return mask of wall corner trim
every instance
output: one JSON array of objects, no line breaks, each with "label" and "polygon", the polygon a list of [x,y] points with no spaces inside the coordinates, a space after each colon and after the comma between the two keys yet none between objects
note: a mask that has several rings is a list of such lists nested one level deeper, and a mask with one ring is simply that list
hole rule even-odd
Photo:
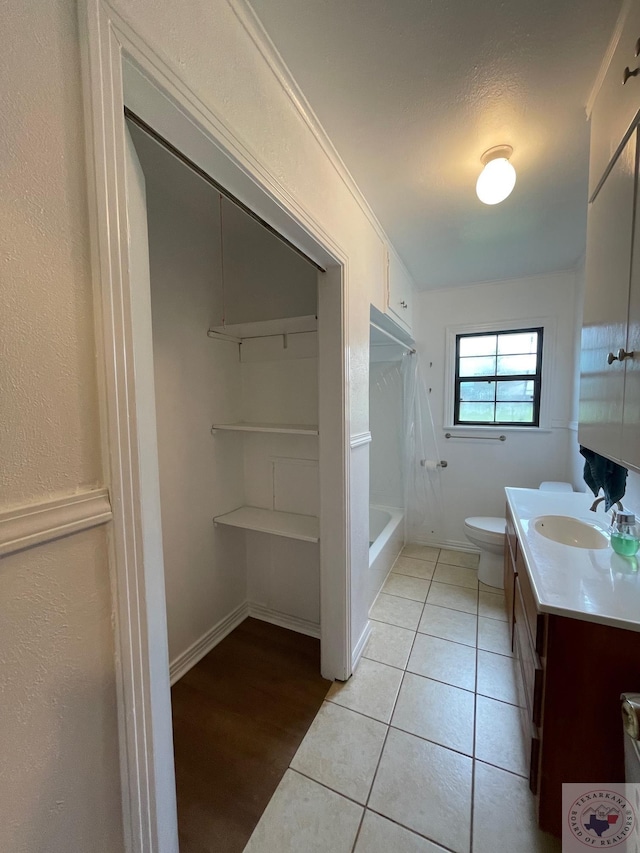
[{"label": "wall corner trim", "polygon": [[358,433],[351,436],[350,440],[350,444],[351,448],[354,448],[371,443],[372,439],[371,433],[367,431],[367,432]]},{"label": "wall corner trim", "polygon": [[368,620],[353,650],[352,657],[352,671],[355,672],[357,666],[363,654],[364,650],[372,632],[372,625],[370,620]]},{"label": "wall corner trim", "polygon": [[60,498],[51,499],[40,503],[22,506],[0,512],[0,556],[4,556],[109,522],[112,518],[108,489],[102,488]]}]

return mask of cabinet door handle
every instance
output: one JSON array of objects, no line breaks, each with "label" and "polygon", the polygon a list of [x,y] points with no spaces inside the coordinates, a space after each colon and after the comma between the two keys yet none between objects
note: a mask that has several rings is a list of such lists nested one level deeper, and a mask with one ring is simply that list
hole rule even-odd
[{"label": "cabinet door handle", "polygon": [[624,70],[622,84],[625,85],[629,79],[629,78],[637,76],[640,72],[640,68],[635,68],[632,72],[627,65]]},{"label": "cabinet door handle", "polygon": [[620,348],[616,356],[613,352],[609,352],[607,359],[608,364],[611,365],[614,361],[618,361],[622,362],[627,359],[634,358],[634,351],[627,352],[624,348]]}]

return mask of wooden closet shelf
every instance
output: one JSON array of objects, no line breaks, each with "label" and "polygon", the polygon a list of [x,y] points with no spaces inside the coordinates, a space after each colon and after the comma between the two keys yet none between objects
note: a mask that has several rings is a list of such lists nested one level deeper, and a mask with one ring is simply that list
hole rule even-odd
[{"label": "wooden closet shelf", "polygon": [[214,518],[214,523],[258,531],[288,538],[311,542],[319,542],[319,521],[317,517],[283,512],[248,506],[243,506],[229,513]]},{"label": "wooden closet shelf", "polygon": [[212,426],[212,431],[219,430],[250,432],[274,433],[287,434],[314,435],[319,435],[318,425],[296,424],[253,423],[243,422],[221,424],[215,423]]}]

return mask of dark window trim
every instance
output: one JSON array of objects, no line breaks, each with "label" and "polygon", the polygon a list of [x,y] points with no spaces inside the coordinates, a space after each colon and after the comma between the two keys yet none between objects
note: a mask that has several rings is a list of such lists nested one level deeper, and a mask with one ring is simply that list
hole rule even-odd
[{"label": "dark window trim", "polygon": [[[542,358],[544,327],[527,327],[525,328],[512,328],[500,330],[456,334],[455,353],[454,410],[454,426],[506,426],[523,428],[540,426],[540,412],[542,376]],[[460,340],[463,338],[508,335],[529,332],[538,332],[538,344],[536,356],[536,374],[508,375],[490,375],[479,377],[460,377]],[[466,381],[483,381],[492,382],[517,381],[520,380],[534,380],[533,417],[531,421],[524,422],[502,421],[461,421],[459,416],[460,402],[460,383]]]}]

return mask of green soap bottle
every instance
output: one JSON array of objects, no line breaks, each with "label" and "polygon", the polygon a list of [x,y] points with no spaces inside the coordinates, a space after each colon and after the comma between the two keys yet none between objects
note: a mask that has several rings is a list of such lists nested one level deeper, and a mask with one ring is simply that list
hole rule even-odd
[{"label": "green soap bottle", "polygon": [[610,529],[610,539],[612,548],[617,553],[623,556],[633,556],[638,552],[640,545],[640,531],[636,523],[635,514],[624,511],[618,511]]}]

